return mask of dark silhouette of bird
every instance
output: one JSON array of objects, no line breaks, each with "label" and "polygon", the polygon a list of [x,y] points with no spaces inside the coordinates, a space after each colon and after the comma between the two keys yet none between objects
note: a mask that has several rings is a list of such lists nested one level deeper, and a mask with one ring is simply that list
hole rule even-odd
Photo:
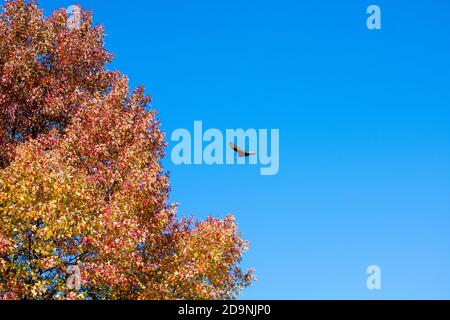
[{"label": "dark silhouette of bird", "polygon": [[256,153],[246,151],[244,150],[232,143],[230,143],[230,145],[231,149],[235,151],[238,155],[238,157],[242,158],[245,157],[253,156]]}]

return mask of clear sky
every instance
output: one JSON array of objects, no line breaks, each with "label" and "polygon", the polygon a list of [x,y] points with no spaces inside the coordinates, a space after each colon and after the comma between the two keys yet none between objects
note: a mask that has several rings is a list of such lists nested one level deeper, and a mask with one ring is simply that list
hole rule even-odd
[{"label": "clear sky", "polygon": [[[192,129],[194,120],[202,120],[205,128],[280,128],[280,173],[275,176],[260,176],[258,166],[174,166],[168,157],[164,162],[171,174],[172,200],[180,203],[180,213],[202,218],[209,214],[222,217],[229,212],[236,214],[243,237],[251,242],[251,247],[244,260],[244,266],[255,267],[259,281],[241,295],[243,299],[341,299],[450,298],[450,2],[446,0],[354,0],[271,0],[189,0],[130,1],[80,0],[82,7],[94,10],[94,21],[106,27],[108,49],[116,55],[111,68],[117,68],[130,77],[132,87],[143,83],[152,95],[165,131],[169,133],[178,128]],[[370,32],[366,27],[366,8],[371,4],[380,5],[382,12],[382,30]],[[366,286],[366,267],[375,264],[382,268],[382,291],[369,291]],[[47,15],[54,9],[71,5],[71,1],[40,0]]]}]

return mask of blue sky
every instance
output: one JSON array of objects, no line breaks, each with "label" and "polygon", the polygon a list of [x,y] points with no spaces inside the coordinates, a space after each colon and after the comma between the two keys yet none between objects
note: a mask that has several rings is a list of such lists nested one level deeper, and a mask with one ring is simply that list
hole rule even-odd
[{"label": "blue sky", "polygon": [[[252,243],[243,266],[255,267],[259,281],[242,294],[242,299],[369,299],[450,298],[450,22],[450,2],[445,0],[389,1],[235,0],[219,1],[201,0],[127,1],[86,0],[78,2],[85,8],[93,10],[95,22],[106,26],[107,48],[116,55],[111,68],[117,68],[130,77],[132,87],[143,83],[154,98],[153,106],[158,109],[164,130],[169,133],[178,128],[192,129],[194,120],[202,120],[205,128],[280,128],[280,173],[275,176],[261,176],[256,166],[174,166],[168,157],[164,162],[171,174],[172,200],[180,203],[180,213],[202,218],[209,214],[222,217],[229,212],[236,215],[242,235]],[[382,12],[382,30],[370,32],[366,27],[366,8],[371,4],[380,5]],[[382,268],[382,291],[369,291],[366,287],[366,268],[374,263]],[[54,9],[71,5],[71,1],[40,0],[47,15]]]}]

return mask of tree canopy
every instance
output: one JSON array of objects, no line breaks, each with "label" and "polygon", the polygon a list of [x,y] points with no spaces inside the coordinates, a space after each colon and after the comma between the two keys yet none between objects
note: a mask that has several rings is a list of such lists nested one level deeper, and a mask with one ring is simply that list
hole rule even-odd
[{"label": "tree canopy", "polygon": [[[161,164],[166,144],[156,113],[143,87],[130,91],[127,77],[116,71],[110,71],[105,67],[114,57],[104,49],[104,29],[100,26],[93,26],[91,14],[83,10],[81,27],[74,30],[67,28],[67,15],[64,8],[45,18],[35,1],[7,0],[0,13],[0,299],[233,299],[255,279],[252,270],[242,271],[240,263],[248,244],[240,237],[234,217],[229,215],[224,219],[211,218],[201,221],[177,217],[177,207],[168,203],[169,179]],[[82,282],[80,291],[68,291],[66,287],[67,268],[77,263],[81,265]]]}]

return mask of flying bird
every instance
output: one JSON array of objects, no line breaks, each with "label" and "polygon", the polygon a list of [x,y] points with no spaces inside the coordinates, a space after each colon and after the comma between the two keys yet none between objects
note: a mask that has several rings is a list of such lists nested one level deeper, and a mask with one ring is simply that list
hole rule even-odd
[{"label": "flying bird", "polygon": [[240,148],[234,144],[232,143],[230,143],[230,147],[237,153],[238,153],[238,157],[242,158],[245,157],[253,156],[256,153],[250,152],[248,152]]}]

